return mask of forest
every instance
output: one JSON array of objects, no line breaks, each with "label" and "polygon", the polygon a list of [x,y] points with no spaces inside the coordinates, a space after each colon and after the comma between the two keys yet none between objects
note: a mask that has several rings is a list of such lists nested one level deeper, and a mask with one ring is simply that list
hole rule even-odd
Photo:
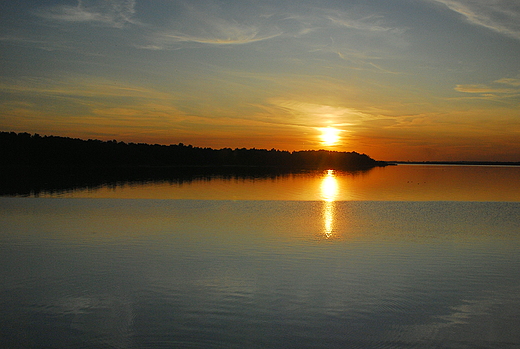
[{"label": "forest", "polygon": [[359,170],[367,169],[378,166],[386,166],[385,162],[374,160],[367,155],[354,152],[343,152],[322,150],[308,151],[287,151],[274,149],[238,148],[234,149],[228,148],[217,149],[196,147],[182,143],[167,145],[136,143],[127,143],[115,140],[107,141],[89,139],[85,140],[73,138],[54,136],[41,136],[37,134],[6,132],[0,132],[0,166],[48,167],[65,166],[88,167],[229,167],[237,167],[287,169],[297,170],[301,169],[316,170],[322,169]]},{"label": "forest", "polygon": [[81,188],[91,190],[104,186],[115,186],[136,183],[163,182],[176,183],[188,183],[194,180],[207,179],[218,177],[227,179],[240,178],[274,178],[304,171],[332,169],[356,172],[367,171],[376,166],[387,166],[385,162],[375,160],[366,155],[355,152],[337,152],[324,150],[291,152],[273,149],[234,149],[228,148],[218,149],[194,147],[183,143],[168,145],[137,143],[127,143],[119,141],[84,140],[73,138],[54,136],[41,136],[37,134],[6,132],[0,132],[0,195],[29,196],[37,196],[47,193],[60,193]]}]

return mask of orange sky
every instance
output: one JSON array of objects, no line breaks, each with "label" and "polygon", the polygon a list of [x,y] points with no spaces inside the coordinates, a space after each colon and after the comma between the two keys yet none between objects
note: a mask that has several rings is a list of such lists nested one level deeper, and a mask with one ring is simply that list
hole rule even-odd
[{"label": "orange sky", "polygon": [[360,3],[353,1],[269,1],[261,2],[202,1],[195,4],[186,1],[152,2],[125,0],[50,1],[43,3],[25,0],[10,3],[0,15],[1,74],[0,79],[0,130],[75,137],[169,144],[179,142],[204,147],[274,148],[287,150],[324,149],[361,152],[379,160],[465,160],[520,161],[520,9],[515,1],[477,2],[466,0],[373,1]]}]

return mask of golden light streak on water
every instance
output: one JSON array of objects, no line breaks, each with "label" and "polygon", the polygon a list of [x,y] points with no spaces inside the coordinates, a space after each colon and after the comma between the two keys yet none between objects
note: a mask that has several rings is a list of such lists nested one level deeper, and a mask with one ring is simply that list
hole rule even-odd
[{"label": "golden light streak on water", "polygon": [[327,202],[331,202],[335,201],[338,195],[338,182],[334,170],[327,170],[326,176],[323,178],[321,186],[322,199]]},{"label": "golden light streak on water", "polygon": [[323,213],[322,211],[324,229],[322,235],[323,238],[328,239],[332,239],[337,237],[337,234],[334,228],[335,214],[335,201],[339,194],[338,189],[338,182],[334,170],[328,170],[325,176],[322,181],[321,188],[321,195],[323,202]]}]

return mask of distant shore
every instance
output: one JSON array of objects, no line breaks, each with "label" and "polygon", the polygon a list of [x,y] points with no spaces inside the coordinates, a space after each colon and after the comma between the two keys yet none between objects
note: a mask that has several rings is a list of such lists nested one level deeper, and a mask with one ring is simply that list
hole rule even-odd
[{"label": "distant shore", "polygon": [[495,161],[497,162],[491,161],[387,161],[388,165],[396,164],[397,165],[401,164],[422,165],[465,165],[472,166],[470,165],[479,166],[520,166],[520,162],[511,162]]},{"label": "distant shore", "polygon": [[274,178],[302,172],[330,169],[353,172],[367,171],[375,167],[388,166],[387,162],[374,160],[366,154],[321,150],[292,152],[274,149],[269,150],[265,149],[228,148],[218,149],[196,147],[182,143],[166,145],[109,141],[75,139],[66,137],[33,135],[26,133],[0,132],[0,195],[36,196],[40,193],[62,192],[79,188],[95,188],[105,185],[111,186],[120,183],[162,182],[183,183],[203,178]]}]

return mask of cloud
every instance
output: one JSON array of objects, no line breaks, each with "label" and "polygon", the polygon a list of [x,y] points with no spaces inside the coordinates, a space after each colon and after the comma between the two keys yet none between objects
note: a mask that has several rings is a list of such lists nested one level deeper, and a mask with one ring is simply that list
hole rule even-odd
[{"label": "cloud", "polygon": [[505,103],[512,103],[513,108],[518,108],[518,99],[520,96],[520,79],[516,78],[502,78],[497,80],[496,80],[489,84],[458,84],[454,89],[459,92],[470,94],[470,97],[456,98],[454,99],[476,99],[498,101]]},{"label": "cloud", "polygon": [[[178,10],[177,19],[170,24],[170,28],[156,31],[150,38],[151,43],[140,47],[154,50],[163,49],[171,49],[174,44],[182,42],[217,45],[242,45],[276,38],[295,39],[291,44],[307,46],[307,52],[313,52],[322,50],[333,36],[343,43],[348,40],[344,36],[368,35],[381,38],[385,45],[402,46],[406,44],[402,38],[403,29],[386,25],[383,17],[379,16],[340,11],[334,11],[329,8],[311,8],[301,4],[296,8],[279,8],[275,10],[269,7],[253,6],[240,10],[218,6],[211,2],[201,5],[185,4]],[[306,37],[310,40],[301,40]]]},{"label": "cloud", "polygon": [[485,27],[496,32],[512,37],[516,39],[520,39],[520,3],[516,0],[496,0],[492,1],[488,0],[433,0],[433,1],[444,4],[450,9],[462,15],[472,24]]},{"label": "cloud", "polygon": [[351,29],[363,31],[374,32],[402,32],[402,30],[391,27],[385,26],[383,24],[382,17],[372,15],[357,19],[348,18],[344,14],[328,15],[328,19],[332,21],[334,24]]},{"label": "cloud", "polygon": [[96,23],[116,28],[120,28],[129,23],[134,24],[138,23],[134,19],[136,0],[86,0],[78,0],[77,6],[63,5],[55,6],[41,9],[35,12],[35,14],[48,20],[75,23],[83,23],[87,22]]},{"label": "cloud", "polygon": [[125,84],[121,82],[98,78],[82,77],[64,77],[56,79],[31,78],[17,79],[0,79],[0,93],[9,97],[4,101],[0,101],[0,113],[5,116],[0,123],[0,128],[17,130],[35,130],[78,134],[86,131],[90,138],[92,133],[122,135],[133,133],[140,137],[150,137],[151,133],[158,134],[165,133],[182,128],[181,124],[191,117],[177,107],[176,102],[185,97],[136,85]]},{"label": "cloud", "polygon": [[209,4],[196,6],[192,4],[185,4],[178,9],[177,18],[171,22],[168,28],[157,29],[150,35],[150,44],[139,46],[142,48],[156,50],[177,48],[179,43],[189,43],[219,45],[242,45],[271,39],[281,35],[282,31],[272,24],[272,17],[260,15],[254,11],[235,13],[232,9],[227,10],[213,4]]},{"label": "cloud", "polygon": [[44,44],[45,42],[44,40],[40,40],[36,39],[28,38],[18,35],[3,35],[5,36],[0,36],[0,42],[10,42],[14,43],[31,44]]},{"label": "cloud", "polygon": [[313,41],[321,45],[314,51],[330,52],[348,62],[358,69],[374,71],[381,73],[395,73],[371,62],[375,59],[379,60],[383,57],[387,57],[389,53],[393,55],[402,53],[409,45],[406,34],[409,28],[393,25],[386,17],[375,14],[368,14],[364,11],[353,8],[347,11],[326,9],[315,10],[308,22],[313,23],[315,30],[324,36]]},{"label": "cloud", "polygon": [[518,78],[504,78],[494,81],[496,83],[505,84],[513,86],[520,86],[520,79]]},{"label": "cloud", "polygon": [[367,120],[373,118],[373,116],[355,109],[341,106],[304,102],[296,100],[281,98],[273,98],[268,101],[275,109],[271,113],[279,115],[281,111],[289,117],[283,119],[286,123],[298,126],[307,126],[325,127],[330,126],[337,127],[350,126],[360,124],[362,120]]},{"label": "cloud", "polygon": [[62,77],[56,79],[34,78],[4,79],[0,80],[0,91],[7,93],[18,93],[48,96],[57,96],[75,98],[112,98],[110,97],[135,99],[174,100],[174,95],[138,86],[129,85],[118,82],[100,78],[72,78]]},{"label": "cloud", "polygon": [[0,37],[0,42],[5,42],[13,45],[25,47],[35,47],[47,51],[65,51],[78,53],[84,56],[102,56],[102,53],[94,51],[90,51],[84,47],[64,38],[59,38],[55,37],[51,39],[43,37],[32,37],[21,34],[17,34],[15,35],[6,35]]},{"label": "cloud", "polygon": [[474,95],[470,97],[465,97],[462,99],[479,99],[499,101],[504,102],[508,101],[513,104],[513,107],[517,108],[518,104],[517,100],[520,96],[520,78],[502,78],[487,84],[459,84],[454,88],[456,91]]},{"label": "cloud", "polygon": [[468,84],[466,85],[457,85],[455,88],[456,91],[467,93],[484,94],[515,94],[520,91],[514,89],[498,88],[491,87],[483,84]]},{"label": "cloud", "polygon": [[[159,41],[168,42],[166,41],[181,42],[190,42],[206,44],[223,45],[235,45],[246,44],[269,39],[279,36],[281,34],[277,33],[268,35],[262,34],[260,32],[256,27],[240,26],[233,24],[227,26],[221,26],[215,30],[213,34],[209,36],[200,36],[187,34],[179,32],[169,33],[163,33],[159,35]],[[155,45],[145,47],[152,49],[159,49],[161,46]]]}]

